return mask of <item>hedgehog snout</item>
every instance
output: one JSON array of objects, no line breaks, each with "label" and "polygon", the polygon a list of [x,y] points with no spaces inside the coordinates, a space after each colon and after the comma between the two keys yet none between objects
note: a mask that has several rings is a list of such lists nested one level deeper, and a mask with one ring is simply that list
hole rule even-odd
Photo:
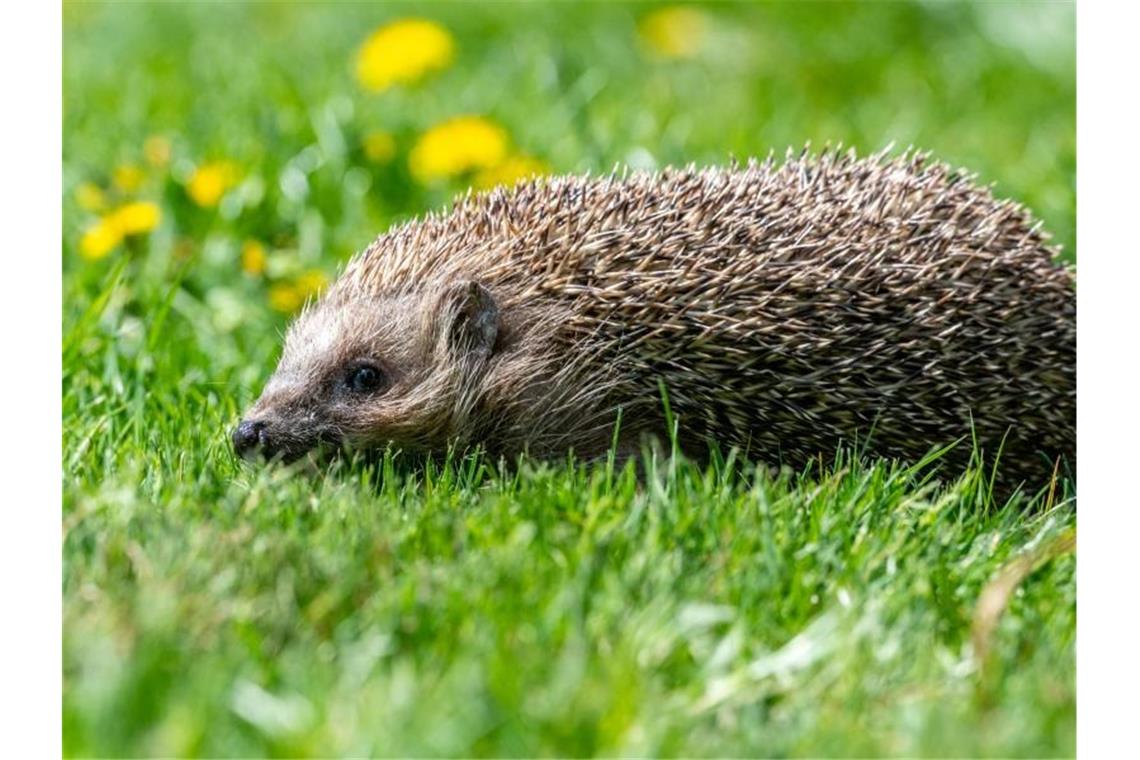
[{"label": "hedgehog snout", "polygon": [[344,442],[338,429],[330,425],[317,423],[311,414],[306,417],[304,425],[299,425],[293,420],[281,418],[273,414],[265,416],[259,414],[242,420],[230,434],[235,454],[247,461],[264,460],[276,460],[286,463],[297,460],[316,448],[334,450],[343,446]]},{"label": "hedgehog snout", "polygon": [[242,420],[232,433],[232,440],[235,453],[242,458],[248,460],[260,454],[268,454],[268,450],[272,447],[266,423],[259,420]]}]

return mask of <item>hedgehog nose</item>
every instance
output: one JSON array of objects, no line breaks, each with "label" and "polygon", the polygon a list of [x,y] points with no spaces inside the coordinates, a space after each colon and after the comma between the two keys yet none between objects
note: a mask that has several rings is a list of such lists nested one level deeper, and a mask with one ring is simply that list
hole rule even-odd
[{"label": "hedgehog nose", "polygon": [[261,421],[244,420],[233,430],[232,439],[235,452],[242,458],[248,458],[266,445],[266,424]]}]

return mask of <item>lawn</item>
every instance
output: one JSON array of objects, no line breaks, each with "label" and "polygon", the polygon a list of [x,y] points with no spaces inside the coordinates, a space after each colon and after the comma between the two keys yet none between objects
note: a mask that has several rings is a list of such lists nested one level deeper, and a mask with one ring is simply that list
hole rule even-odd
[{"label": "lawn", "polygon": [[[1073,7],[1059,4],[731,4],[681,8],[648,4],[156,5],[64,5],[63,479],[64,747],[66,755],[934,755],[1071,756],[1075,751],[1075,485],[1064,481],[1006,503],[992,497],[984,471],[935,483],[921,464],[863,461],[843,453],[803,473],[722,461],[706,466],[647,454],[642,467],[528,462],[507,468],[469,455],[424,468],[392,452],[380,463],[341,461],[324,474],[244,466],[231,455],[227,433],[270,373],[289,316],[379,232],[467,191],[535,172],[605,171],[619,163],[641,168],[780,153],[790,146],[923,147],[1031,207],[1075,262],[1075,67]],[[476,148],[457,150],[453,136],[466,130]]]}]

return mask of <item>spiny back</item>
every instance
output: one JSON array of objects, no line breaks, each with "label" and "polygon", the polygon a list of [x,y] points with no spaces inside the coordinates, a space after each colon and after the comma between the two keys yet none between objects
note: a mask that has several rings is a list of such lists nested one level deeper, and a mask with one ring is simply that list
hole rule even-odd
[{"label": "spiny back", "polygon": [[684,279],[718,272],[722,280],[808,263],[798,274],[813,278],[855,277],[883,264],[898,272],[940,264],[969,251],[956,265],[986,269],[1013,258],[1049,267],[1053,252],[1026,211],[1013,202],[995,200],[989,190],[973,184],[973,177],[927,161],[924,154],[906,154],[893,160],[830,152],[815,158],[804,154],[778,165],[771,159],[737,168],[688,169],[605,177],[567,176],[542,179],[463,198],[449,213],[429,215],[385,233],[351,263],[340,285],[372,292],[416,290],[435,277],[463,269],[478,271],[486,281],[522,285],[527,293],[549,293],[586,284],[609,299],[626,293],[619,286],[629,273],[670,275]]}]

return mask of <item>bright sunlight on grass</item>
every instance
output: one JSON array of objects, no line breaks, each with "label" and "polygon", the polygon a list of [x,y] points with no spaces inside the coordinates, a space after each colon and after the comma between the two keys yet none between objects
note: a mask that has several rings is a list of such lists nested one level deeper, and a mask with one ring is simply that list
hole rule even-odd
[{"label": "bright sunlight on grass", "polygon": [[64,746],[68,756],[543,755],[1073,755],[1075,727],[1075,485],[1065,481],[1008,505],[991,498],[986,473],[970,471],[954,482],[929,482],[921,466],[838,457],[800,474],[717,460],[708,467],[648,455],[642,467],[525,462],[516,469],[470,457],[420,467],[391,455],[378,465],[343,461],[321,475],[240,466],[226,435],[270,372],[289,316],[326,286],[346,259],[392,223],[443,205],[457,193],[535,174],[716,162],[837,141],[869,153],[891,143],[924,147],[1034,209],[1075,262],[1075,66],[1072,6],[1053,4],[416,4],[70,4],[65,5],[63,406]]}]

